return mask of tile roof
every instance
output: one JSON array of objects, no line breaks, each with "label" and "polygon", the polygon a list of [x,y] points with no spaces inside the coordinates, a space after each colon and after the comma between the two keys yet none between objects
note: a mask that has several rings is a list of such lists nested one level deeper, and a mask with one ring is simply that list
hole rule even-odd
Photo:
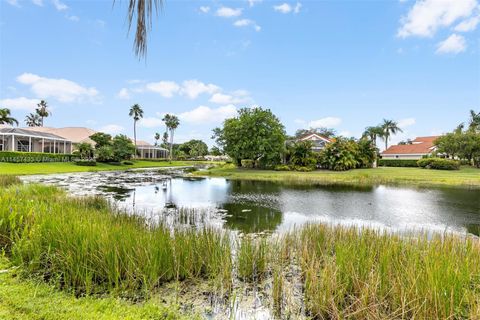
[{"label": "tile roof", "polygon": [[331,139],[319,134],[315,133],[309,133],[299,138],[298,140],[308,140],[306,139],[312,136],[316,136],[316,137],[321,139],[325,141],[331,142],[332,141]]},{"label": "tile roof", "polygon": [[383,155],[394,154],[428,154],[433,151],[435,147],[434,142],[440,136],[431,136],[427,137],[418,137],[412,141],[412,144],[400,145],[395,145],[391,146],[386,150],[382,152]]},{"label": "tile roof", "polygon": [[84,127],[68,127],[62,128],[40,127],[32,127],[27,129],[33,131],[51,133],[65,138],[75,143],[81,143],[85,142],[89,143],[94,144],[94,143],[89,137],[97,131]]},{"label": "tile roof", "polygon": [[58,135],[52,133],[46,132],[39,132],[32,130],[31,130],[24,128],[0,127],[0,134],[4,133],[6,134],[10,133],[14,133],[19,135],[34,136],[41,138],[51,138],[61,140],[66,140],[70,141],[70,140]]}]

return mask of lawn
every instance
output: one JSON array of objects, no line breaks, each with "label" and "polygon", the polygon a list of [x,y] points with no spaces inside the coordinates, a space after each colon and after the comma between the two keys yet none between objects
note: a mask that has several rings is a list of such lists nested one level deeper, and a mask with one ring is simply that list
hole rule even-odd
[{"label": "lawn", "polygon": [[12,267],[10,261],[5,257],[0,257],[0,319],[38,319],[47,320],[52,319],[79,320],[96,319],[94,320],[121,319],[192,319],[180,316],[175,307],[162,305],[159,301],[152,299],[147,302],[135,304],[122,299],[110,297],[99,298],[89,297],[77,298],[70,294],[59,291],[48,285],[37,280],[20,280],[17,274],[18,269]]},{"label": "lawn", "polygon": [[292,183],[299,183],[329,185],[337,184],[340,185],[373,185],[378,184],[407,185],[424,187],[439,186],[448,186],[472,188],[480,188],[480,169],[468,167],[463,167],[459,170],[451,171],[420,169],[422,168],[397,168],[385,167],[373,169],[358,169],[342,172],[319,170],[311,172],[289,172],[281,171],[241,169],[233,167],[232,165],[224,165],[226,166],[211,168],[210,170],[197,172],[194,174],[217,177],[225,177],[229,179],[241,179],[271,181],[278,181]]},{"label": "lawn", "polygon": [[136,168],[168,167],[190,166],[196,164],[204,164],[208,162],[190,161],[150,161],[141,160],[137,161],[133,161],[134,165],[114,165],[102,163],[97,163],[97,166],[92,167],[86,166],[79,166],[73,163],[54,162],[50,163],[0,163],[0,174],[13,175],[51,174],[56,173],[84,172],[99,171],[105,171],[124,170]]}]

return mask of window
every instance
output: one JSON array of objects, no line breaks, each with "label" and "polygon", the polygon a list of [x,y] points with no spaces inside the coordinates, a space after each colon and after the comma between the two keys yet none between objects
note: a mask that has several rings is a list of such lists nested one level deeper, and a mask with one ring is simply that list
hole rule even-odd
[{"label": "window", "polygon": [[27,140],[17,140],[17,151],[22,152],[28,152],[29,150],[29,141]]}]

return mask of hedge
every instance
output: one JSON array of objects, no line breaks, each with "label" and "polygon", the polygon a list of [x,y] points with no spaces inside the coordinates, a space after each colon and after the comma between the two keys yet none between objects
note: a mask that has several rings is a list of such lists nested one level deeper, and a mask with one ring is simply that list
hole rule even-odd
[{"label": "hedge", "polygon": [[417,160],[405,159],[381,159],[379,160],[378,161],[378,166],[387,167],[418,167]]},{"label": "hedge", "polygon": [[95,160],[81,159],[75,161],[75,164],[81,166],[96,166],[97,164]]},{"label": "hedge", "polygon": [[424,159],[418,160],[418,166],[422,168],[428,169],[447,170],[456,170],[460,169],[460,162],[454,160],[439,158],[426,158]]},{"label": "hedge", "polygon": [[0,151],[0,162],[19,163],[28,163],[51,162],[70,162],[76,156],[69,154],[57,154],[47,153],[25,152],[18,152],[4,151]]}]

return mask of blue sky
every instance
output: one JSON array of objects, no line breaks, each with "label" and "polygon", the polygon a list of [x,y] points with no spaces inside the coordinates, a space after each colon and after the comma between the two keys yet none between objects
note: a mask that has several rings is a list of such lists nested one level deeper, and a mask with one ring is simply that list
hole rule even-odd
[{"label": "blue sky", "polygon": [[160,119],[164,113],[175,113],[181,118],[181,125],[176,134],[179,142],[198,137],[210,143],[211,130],[241,107],[257,105],[270,108],[281,120],[290,134],[299,128],[327,126],[346,136],[359,136],[366,126],[379,124],[383,118],[398,120],[405,132],[393,141],[449,131],[468,117],[468,109],[480,110],[480,4],[477,0],[369,1],[165,1],[164,9],[154,22],[148,45],[147,60],[137,60],[132,51],[133,37],[127,35],[126,0],[118,1],[114,7],[112,1],[20,0],[2,0],[0,20],[1,43],[0,56],[0,105],[11,109],[14,116],[22,120],[40,99],[47,99],[54,115],[46,120],[46,126],[84,126],[113,133],[131,134],[133,125],[127,111],[132,104],[139,103],[145,111],[145,118],[139,125],[139,139],[153,141],[153,133],[165,131]]}]

